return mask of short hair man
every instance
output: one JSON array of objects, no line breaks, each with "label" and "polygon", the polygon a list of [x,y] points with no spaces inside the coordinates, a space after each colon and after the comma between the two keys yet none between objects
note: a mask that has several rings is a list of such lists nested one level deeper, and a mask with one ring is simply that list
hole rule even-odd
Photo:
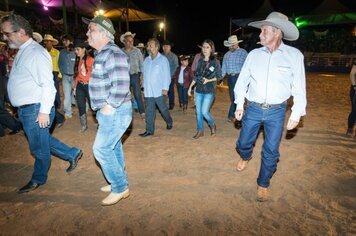
[{"label": "short hair man", "polygon": [[[286,101],[293,95],[293,101],[292,112],[287,124],[287,130],[294,129],[298,124],[301,116],[305,115],[306,103],[306,88],[304,62],[303,54],[297,49],[283,43],[282,38],[292,41],[297,40],[299,36],[299,32],[296,26],[288,20],[288,17],[278,12],[271,12],[266,19],[262,21],[252,22],[248,25],[261,29],[260,40],[262,47],[252,50],[248,55],[241,71],[234,90],[235,94],[236,111],[235,116],[237,120],[242,120],[242,125],[239,137],[236,144],[236,149],[241,157],[237,165],[237,170],[241,171],[245,169],[249,160],[252,158],[253,146],[256,140],[261,125],[263,125],[265,138],[262,149],[262,158],[260,171],[257,180],[257,189],[258,201],[266,201],[268,198],[268,188],[270,184],[270,180],[277,167],[277,163],[280,156],[279,150],[285,118],[287,103]],[[245,98],[247,99],[247,103],[244,117],[244,107]]]},{"label": "short hair man", "polygon": [[35,157],[34,171],[30,182],[18,190],[18,193],[23,193],[31,191],[46,183],[51,162],[51,153],[71,163],[67,169],[67,173],[71,172],[76,168],[78,160],[82,157],[83,153],[80,149],[68,146],[49,134],[49,128],[54,118],[55,111],[53,106],[56,93],[53,80],[52,67],[52,61],[49,53],[40,45],[32,39],[32,30],[28,21],[21,16],[17,15],[4,16],[1,20],[1,31],[10,48],[19,48],[10,74],[8,86],[9,96],[11,102],[13,106],[18,107],[18,114],[29,143],[30,150]]},{"label": "short hair man", "polygon": [[126,55],[114,42],[114,37],[115,31],[111,20],[103,16],[99,15],[90,20],[86,19],[85,22],[89,23],[87,34],[89,45],[96,50],[92,73],[89,82],[89,91],[92,109],[98,112],[96,115],[99,125],[93,147],[94,156],[100,164],[105,177],[110,184],[101,188],[102,191],[111,193],[102,201],[102,205],[106,206],[115,204],[123,198],[127,198],[129,195],[128,181],[124,161],[124,156],[122,148],[122,136],[130,125],[132,118],[132,109],[130,87],[129,66]]}]

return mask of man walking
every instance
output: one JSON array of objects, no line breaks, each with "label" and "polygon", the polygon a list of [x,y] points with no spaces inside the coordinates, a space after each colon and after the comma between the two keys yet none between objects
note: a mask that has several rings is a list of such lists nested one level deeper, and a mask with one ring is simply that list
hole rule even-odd
[{"label": "man walking", "polygon": [[171,51],[171,49],[173,45],[170,41],[166,40],[162,42],[163,55],[167,57],[169,63],[170,69],[170,75],[171,79],[169,87],[168,95],[169,99],[169,110],[173,110],[175,105],[175,101],[174,90],[175,81],[173,78],[175,72],[178,66],[178,58],[176,54]]},{"label": "man walking", "polygon": [[32,39],[32,30],[28,21],[21,16],[17,15],[10,15],[1,18],[1,32],[4,38],[8,43],[10,48],[18,48],[19,50],[15,58],[9,79],[8,86],[9,97],[12,105],[18,108],[18,115],[28,140],[30,149],[35,158],[34,170],[31,180],[23,187],[18,190],[18,193],[23,193],[31,191],[46,183],[51,162],[51,153],[69,162],[69,166],[66,171],[70,173],[76,168],[78,160],[84,155],[81,150],[75,147],[69,147],[49,134],[49,128],[54,119],[55,111],[53,106],[56,93],[53,80],[52,67],[52,61],[49,53],[40,45]]},{"label": "man walking", "polygon": [[[268,198],[268,188],[270,184],[270,180],[277,167],[277,163],[280,156],[279,150],[285,119],[286,108],[288,99],[293,95],[293,103],[291,115],[287,124],[287,130],[291,130],[298,126],[300,118],[306,114],[306,97],[304,59],[303,54],[297,49],[283,43],[282,38],[291,41],[297,40],[299,36],[299,32],[297,28],[284,14],[277,12],[271,12],[265,20],[261,21],[252,22],[248,25],[261,29],[260,40],[262,47],[252,50],[247,57],[238,79],[234,90],[235,94],[236,111],[235,116],[237,120],[242,120],[242,125],[239,137],[236,144],[236,149],[241,157],[237,164],[237,171],[243,171],[246,167],[248,162],[252,157],[253,147],[262,124],[264,128],[264,142],[262,148],[262,158],[260,170],[257,180],[257,189],[258,201],[266,201]],[[247,100],[246,108],[244,113],[244,107],[245,97]]]},{"label": "man walking", "polygon": [[109,184],[101,188],[102,191],[111,193],[101,202],[103,206],[112,205],[129,196],[128,180],[125,168],[124,157],[122,146],[122,136],[130,125],[132,118],[132,109],[130,87],[129,67],[126,54],[114,43],[114,37],[115,31],[111,20],[101,15],[95,17],[91,20],[85,19],[85,23],[89,23],[87,34],[89,45],[96,50],[92,73],[89,82],[89,91],[92,109],[97,111],[96,117],[99,125],[93,147],[94,156],[101,166],[104,175]]}]

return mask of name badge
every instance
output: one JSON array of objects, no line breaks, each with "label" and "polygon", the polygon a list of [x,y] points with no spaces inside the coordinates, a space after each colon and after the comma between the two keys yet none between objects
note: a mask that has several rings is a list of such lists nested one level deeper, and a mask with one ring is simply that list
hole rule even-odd
[{"label": "name badge", "polygon": [[102,64],[95,64],[95,68],[93,69],[98,69],[98,70],[102,69]]},{"label": "name badge", "polygon": [[284,67],[281,66],[277,67],[278,72],[279,71],[286,72],[290,70],[290,67]]}]

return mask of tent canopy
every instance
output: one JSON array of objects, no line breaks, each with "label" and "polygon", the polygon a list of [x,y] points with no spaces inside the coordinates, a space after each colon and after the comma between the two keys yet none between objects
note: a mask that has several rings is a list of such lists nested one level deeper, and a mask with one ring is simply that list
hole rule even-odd
[{"label": "tent canopy", "polygon": [[296,17],[295,22],[298,28],[300,28],[308,26],[327,25],[344,24],[356,24],[356,12],[352,12],[354,13],[345,13],[326,15],[308,15]]}]

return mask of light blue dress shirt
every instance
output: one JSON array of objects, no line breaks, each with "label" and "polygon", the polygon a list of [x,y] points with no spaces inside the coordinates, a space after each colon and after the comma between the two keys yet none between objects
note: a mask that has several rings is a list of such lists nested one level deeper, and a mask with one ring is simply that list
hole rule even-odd
[{"label": "light blue dress shirt", "polygon": [[236,109],[243,109],[245,98],[250,101],[258,103],[277,104],[283,103],[291,96],[293,96],[293,105],[291,109],[292,111],[290,118],[295,121],[299,121],[300,117],[306,114],[306,87],[304,61],[304,55],[297,49],[287,45],[282,42],[278,49],[272,53],[269,52],[268,48],[263,47],[252,50],[248,55],[241,71],[234,89],[235,97]]},{"label": "light blue dress shirt", "polygon": [[160,53],[152,60],[151,55],[145,58],[143,66],[144,86],[144,97],[157,97],[162,96],[162,90],[169,90],[169,86],[171,81],[170,68],[169,63],[167,58]]}]

